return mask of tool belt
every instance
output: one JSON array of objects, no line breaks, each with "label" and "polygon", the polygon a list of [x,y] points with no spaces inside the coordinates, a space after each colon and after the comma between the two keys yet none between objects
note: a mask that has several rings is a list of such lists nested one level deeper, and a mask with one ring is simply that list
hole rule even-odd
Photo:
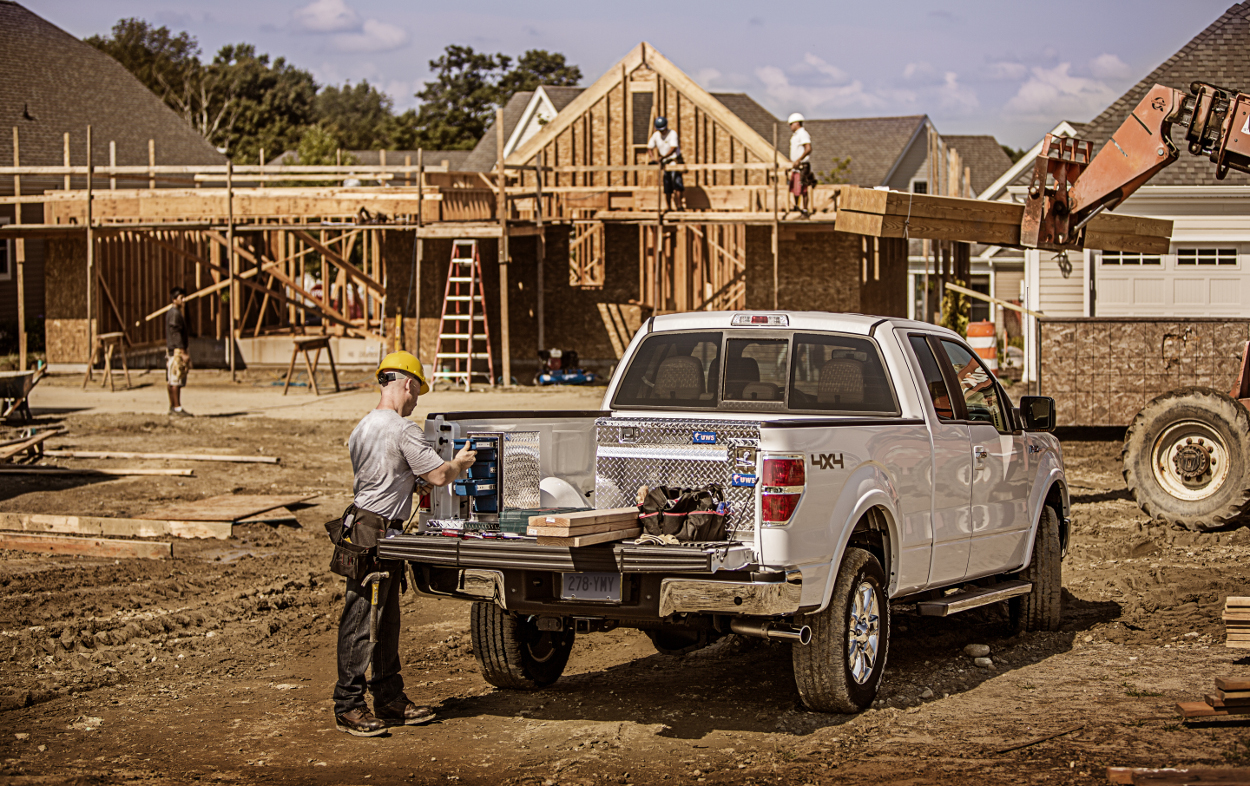
[{"label": "tool belt", "polygon": [[725,540],[726,534],[726,522],[727,514],[722,487],[717,484],[711,484],[694,489],[660,486],[648,489],[639,505],[639,522],[648,535],[661,536],[673,536],[680,542],[704,542]]},{"label": "tool belt", "polygon": [[387,530],[400,528],[404,522],[398,519],[387,519],[379,515],[359,508],[353,503],[347,507],[341,517],[326,522],[325,527],[335,549],[330,564],[330,571],[358,582],[378,565],[377,552],[377,542],[384,538]]}]

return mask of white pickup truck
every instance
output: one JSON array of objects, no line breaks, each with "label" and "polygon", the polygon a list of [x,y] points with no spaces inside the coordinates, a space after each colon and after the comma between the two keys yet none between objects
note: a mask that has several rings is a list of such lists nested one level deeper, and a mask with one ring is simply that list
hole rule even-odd
[{"label": "white pickup truck", "polygon": [[[731,634],[792,640],[795,678],[804,704],[815,711],[859,712],[874,700],[889,651],[892,602],[916,602],[922,614],[946,615],[1006,600],[1021,629],[1056,629],[1060,615],[1061,565],[1069,531],[1069,499],[1052,398],[1024,397],[1014,409],[995,377],[956,333],[925,323],[848,314],[694,312],[653,317],[635,335],[605,392],[601,412],[451,412],[428,417],[425,434],[450,458],[456,439],[498,438],[497,510],[441,489],[422,503],[421,529],[383,541],[378,555],[411,562],[419,592],[471,601],[472,645],[485,679],[497,686],[533,690],[556,681],[567,663],[575,635],[631,626],[645,632],[663,653],[685,653]],[[543,545],[524,535],[524,518],[540,508],[614,508],[636,504],[639,486],[696,487],[714,483],[723,486],[730,510],[725,541],[643,545],[632,539],[578,547]]]}]

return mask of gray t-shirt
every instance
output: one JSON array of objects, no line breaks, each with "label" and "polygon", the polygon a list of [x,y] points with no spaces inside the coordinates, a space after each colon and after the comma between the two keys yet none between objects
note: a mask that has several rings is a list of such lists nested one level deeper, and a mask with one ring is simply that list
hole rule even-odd
[{"label": "gray t-shirt", "polygon": [[437,469],[444,463],[432,446],[423,438],[422,430],[417,424],[402,417],[398,412],[388,409],[374,409],[361,420],[350,435],[349,448],[354,474],[354,501],[357,507],[389,519],[407,520],[411,513],[413,492],[417,477]]}]

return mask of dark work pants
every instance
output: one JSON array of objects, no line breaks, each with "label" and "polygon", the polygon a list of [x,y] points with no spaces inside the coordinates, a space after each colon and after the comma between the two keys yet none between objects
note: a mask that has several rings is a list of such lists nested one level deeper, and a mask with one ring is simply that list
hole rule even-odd
[{"label": "dark work pants", "polygon": [[[379,570],[390,571],[390,578],[382,581],[379,587],[379,609],[378,638],[376,645],[369,643],[372,587],[347,578],[343,613],[340,621],[337,652],[338,678],[334,691],[335,715],[366,707],[365,697],[366,684],[374,699],[374,708],[390,704],[403,695],[403,682],[398,648],[400,631],[400,571],[404,570],[403,562],[382,562]],[[371,666],[372,674],[366,683],[366,669]]]}]

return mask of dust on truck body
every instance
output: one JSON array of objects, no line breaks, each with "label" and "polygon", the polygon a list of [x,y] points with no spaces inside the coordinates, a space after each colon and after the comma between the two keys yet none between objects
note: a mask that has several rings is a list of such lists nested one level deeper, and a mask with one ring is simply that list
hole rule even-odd
[{"label": "dust on truck body", "polygon": [[634,336],[596,412],[454,413],[429,416],[425,434],[446,457],[468,435],[497,435],[501,509],[485,518],[504,522],[513,507],[614,508],[636,504],[639,487],[722,485],[729,507],[725,541],[646,546],[633,539],[579,547],[543,545],[525,535],[436,529],[428,524],[468,517],[473,502],[449,489],[435,490],[420,532],[392,537],[379,546],[382,558],[410,560],[421,593],[470,600],[474,652],[485,679],[498,686],[533,690],[555,681],[563,671],[575,636],[622,627],[641,628],[662,652],[685,653],[733,634],[791,640],[797,686],[806,706],[820,711],[859,712],[874,699],[889,651],[892,601],[918,602],[920,612],[942,616],[1005,600],[1022,629],[1052,629],[1058,626],[1062,555],[1067,538],[1069,503],[1052,399],[1026,396],[1015,410],[995,379],[958,334],[925,323],[846,314],[701,312],[653,317]]}]

